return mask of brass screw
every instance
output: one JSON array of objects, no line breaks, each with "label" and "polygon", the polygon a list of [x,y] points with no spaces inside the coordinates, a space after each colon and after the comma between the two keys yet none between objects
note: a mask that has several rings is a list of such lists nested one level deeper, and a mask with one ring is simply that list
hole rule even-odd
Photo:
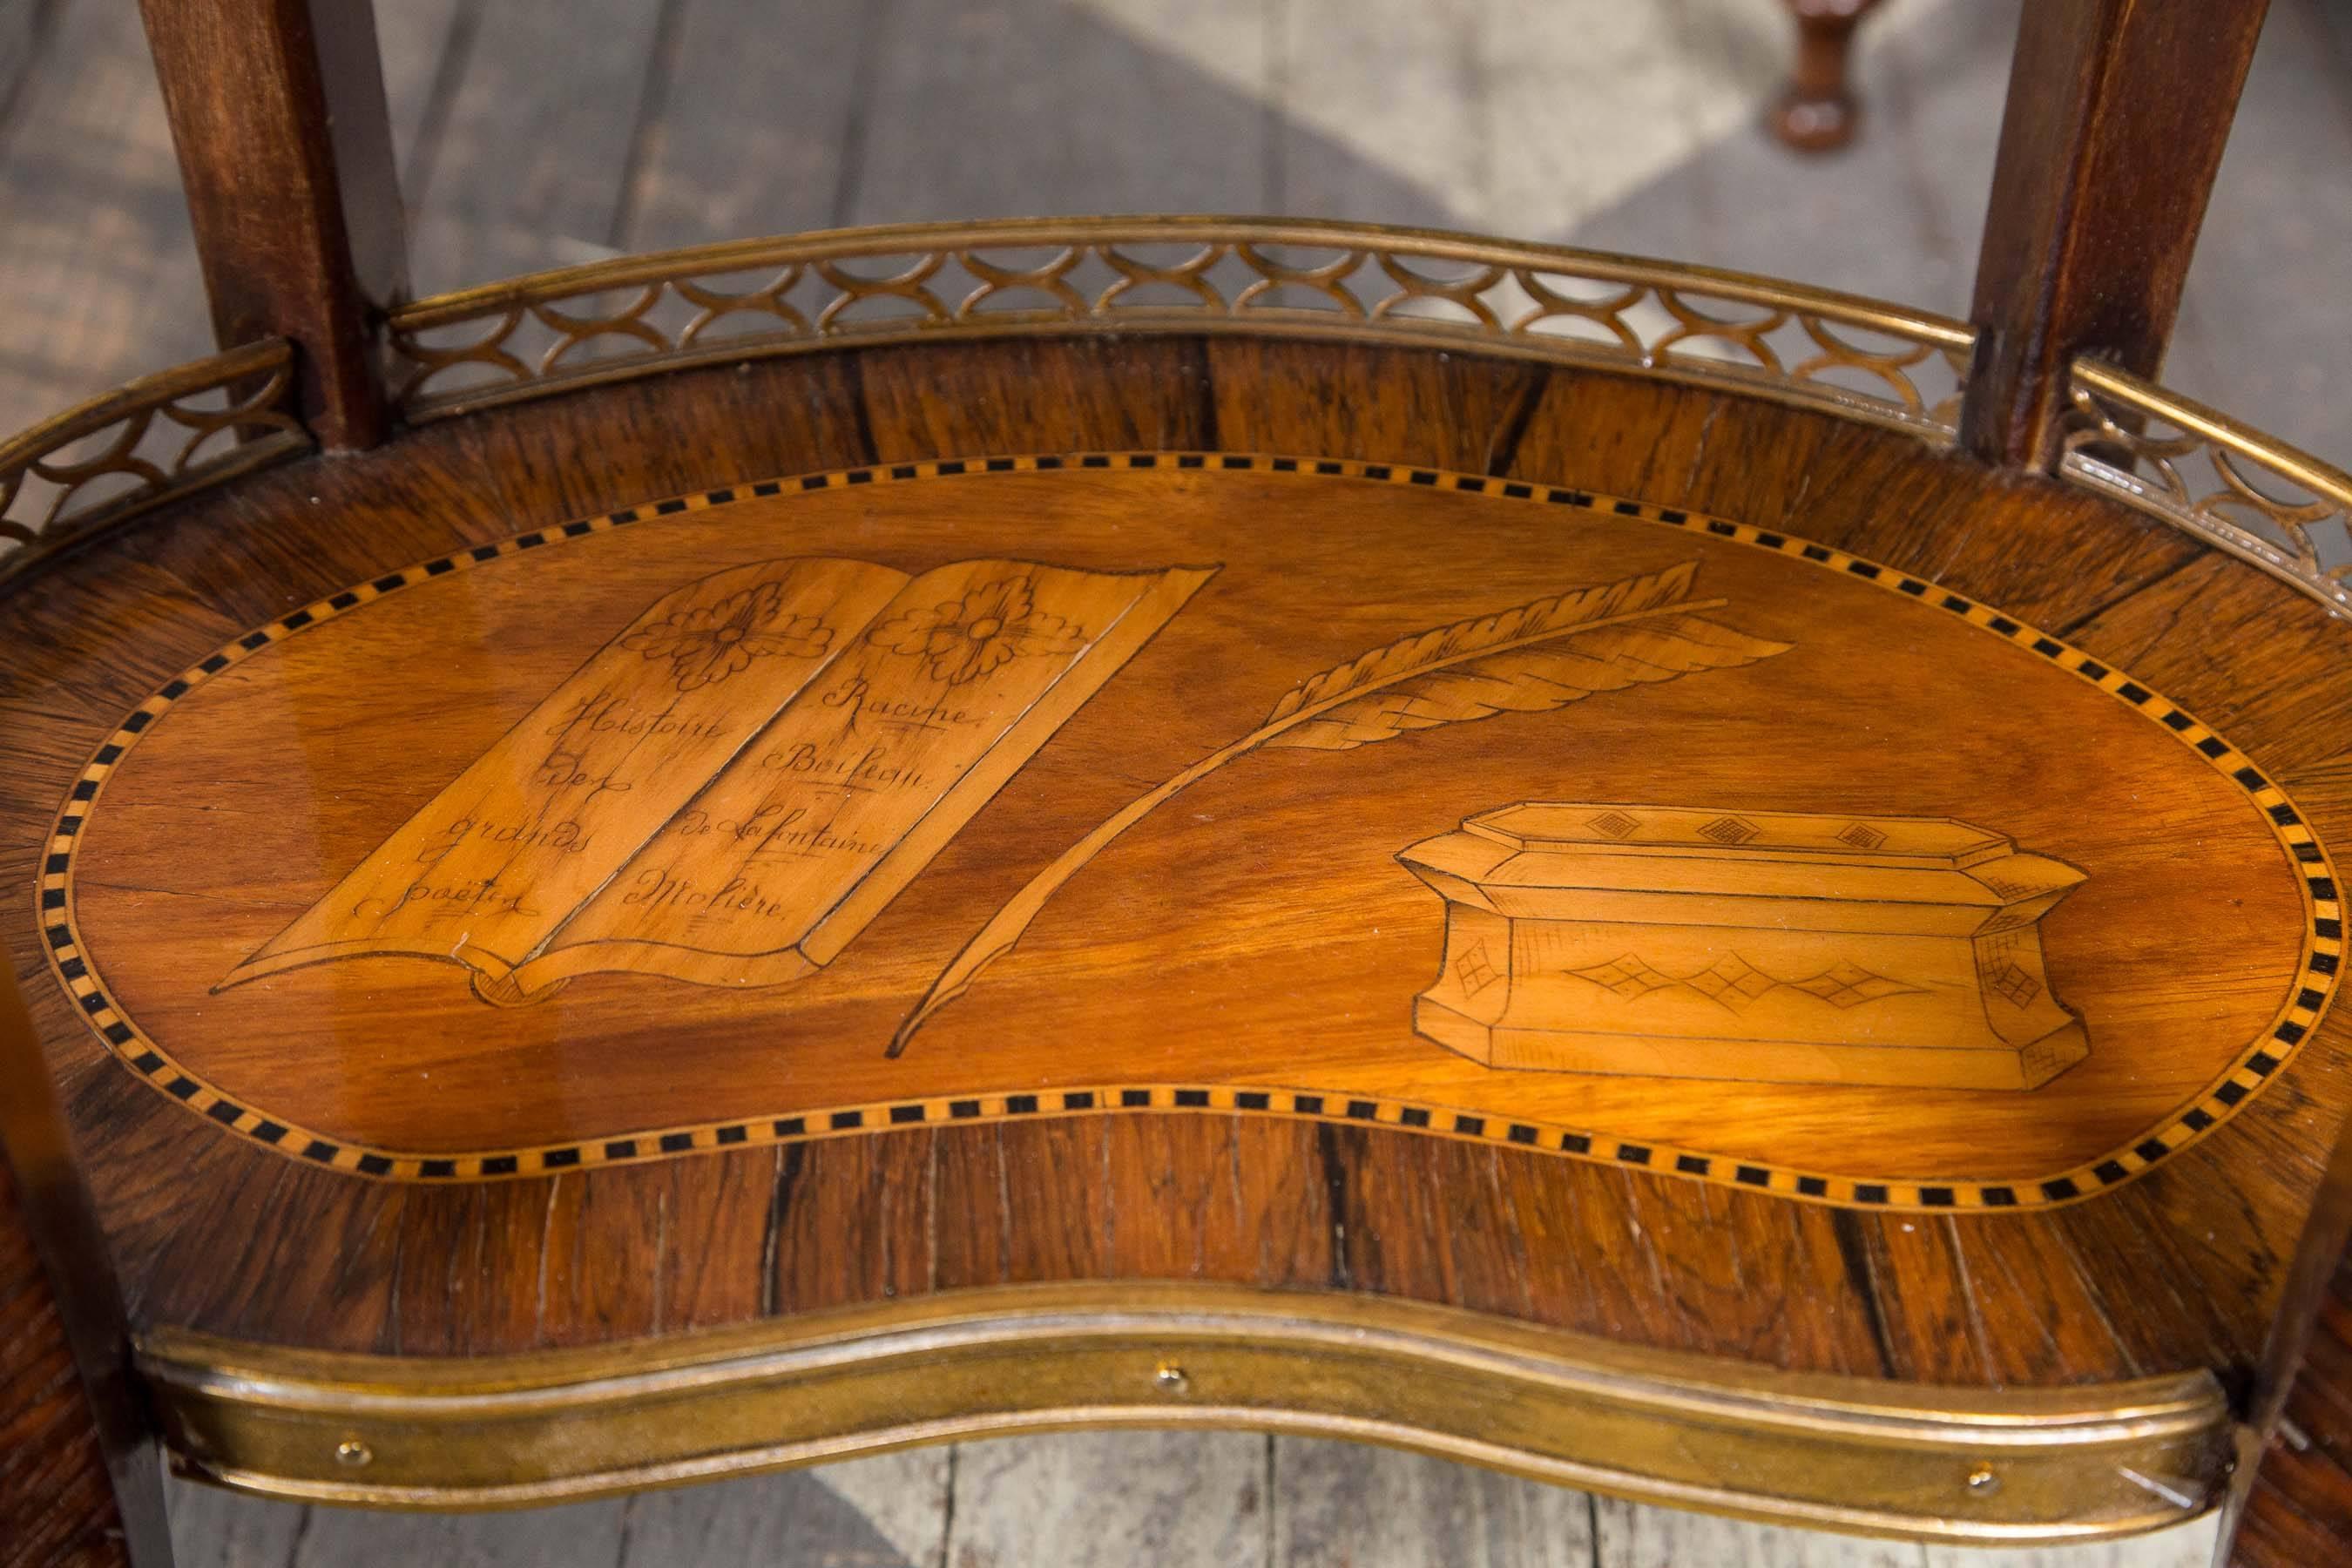
[{"label": "brass screw", "polygon": [[1189,1388],[1189,1376],[1181,1366],[1173,1363],[1162,1362],[1156,1366],[1154,1373],[1155,1384],[1161,1391],[1171,1394],[1181,1394]]},{"label": "brass screw", "polygon": [[362,1468],[372,1462],[373,1453],[367,1444],[356,1438],[348,1438],[340,1443],[334,1452],[338,1462],[349,1468]]},{"label": "brass screw", "polygon": [[1989,1495],[1997,1490],[2000,1485],[2000,1477],[1991,1466],[1979,1463],[1966,1477],[1966,1485],[1970,1491],[1980,1496]]}]

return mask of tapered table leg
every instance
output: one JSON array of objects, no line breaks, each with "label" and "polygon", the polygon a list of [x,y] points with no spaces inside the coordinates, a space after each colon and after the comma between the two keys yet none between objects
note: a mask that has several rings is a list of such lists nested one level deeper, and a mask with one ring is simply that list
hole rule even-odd
[{"label": "tapered table leg", "polygon": [[1807,152],[1828,151],[1846,144],[1853,137],[1860,108],[1849,83],[1849,63],[1853,36],[1860,20],[1878,4],[1878,0],[1782,0],[1797,24],[1799,37],[1797,56],[1790,84],[1769,117],[1774,133],[1790,147]]}]

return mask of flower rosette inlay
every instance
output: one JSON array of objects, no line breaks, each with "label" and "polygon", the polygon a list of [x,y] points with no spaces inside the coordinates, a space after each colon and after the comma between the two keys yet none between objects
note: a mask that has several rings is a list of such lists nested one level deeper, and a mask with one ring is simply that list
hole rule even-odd
[{"label": "flower rosette inlay", "polygon": [[1028,577],[1012,577],[994,582],[927,609],[913,610],[881,624],[868,635],[876,646],[925,661],[933,679],[951,687],[988,676],[1017,658],[1074,654],[1087,646],[1087,633],[1063,617],[1036,608]]},{"label": "flower rosette inlay", "polygon": [[813,616],[784,611],[782,584],[769,581],[740,591],[711,605],[683,608],[622,638],[621,646],[651,660],[670,659],[677,689],[686,692],[714,685],[747,669],[755,659],[778,655],[808,658],[822,657],[831,646],[832,630]]}]

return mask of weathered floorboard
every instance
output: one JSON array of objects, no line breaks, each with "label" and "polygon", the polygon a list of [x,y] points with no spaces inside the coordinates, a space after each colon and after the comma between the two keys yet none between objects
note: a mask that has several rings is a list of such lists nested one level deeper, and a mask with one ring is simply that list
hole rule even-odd
[{"label": "weathered floorboard", "polygon": [[[2204,1568],[2212,1550],[2214,1518],[2127,1542],[2009,1552],[1862,1541],[1698,1516],[1583,1494],[1372,1446],[1245,1434],[1100,1433],[968,1443],[925,1450],[604,1503],[449,1520],[299,1507],[181,1483],[172,1489],[175,1543],[182,1568],[315,1568],[447,1561],[481,1568],[605,1562],[628,1568],[993,1568],[1164,1560],[1152,1527],[1180,1506],[1199,1510],[1172,1528],[1176,1562],[1298,1568]],[[1244,1511],[1254,1475],[1271,1479],[1265,1504]]]},{"label": "weathered floorboard", "polygon": [[1023,1568],[1045,1553],[1067,1568],[1122,1568],[1144,1561],[1171,1568],[1223,1568],[1264,1561],[1267,1526],[1267,1439],[1252,1433],[1073,1434],[958,1445],[955,1472],[955,1502],[947,1540],[947,1561],[956,1568]]},{"label": "weathered floorboard", "polygon": [[[1700,1563],[1741,1568],[1922,1568],[1926,1547],[1912,1543],[1843,1539],[1638,1505],[1604,1498],[1595,1500],[1593,1568],[1690,1568]],[[2034,1568],[2075,1568],[2074,1563],[2063,1557]]]},{"label": "weathered floorboard", "polygon": [[488,4],[475,25],[434,151],[429,178],[410,181],[412,277],[418,291],[426,293],[608,254],[615,244],[622,191],[663,8],[634,0],[598,0],[593,5]]},{"label": "weathered floorboard", "polygon": [[1593,1498],[1404,1451],[1319,1439],[1274,1437],[1272,1442],[1273,1537],[1265,1561],[1276,1568],[1456,1568],[1472,1563],[1486,1568],[1592,1568],[1599,1545]]}]

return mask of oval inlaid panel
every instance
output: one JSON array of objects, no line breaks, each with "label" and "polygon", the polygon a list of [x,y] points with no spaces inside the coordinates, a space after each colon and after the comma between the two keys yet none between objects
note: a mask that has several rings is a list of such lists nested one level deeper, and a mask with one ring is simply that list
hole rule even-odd
[{"label": "oval inlaid panel", "polygon": [[63,808],[41,895],[58,973],[127,1068],[233,1134],[370,1177],[464,1180],[958,1120],[1208,1110],[1374,1122],[1855,1205],[2032,1206],[2095,1194],[2173,1154],[2263,1089],[2329,1002],[2341,948],[2339,904],[2325,854],[2260,765],[2153,690],[1993,610],[1802,539],[1579,491],[1349,462],[1223,455],[1128,454],[915,465],[746,485],[534,532],[362,584],[239,638],[130,714]]}]

